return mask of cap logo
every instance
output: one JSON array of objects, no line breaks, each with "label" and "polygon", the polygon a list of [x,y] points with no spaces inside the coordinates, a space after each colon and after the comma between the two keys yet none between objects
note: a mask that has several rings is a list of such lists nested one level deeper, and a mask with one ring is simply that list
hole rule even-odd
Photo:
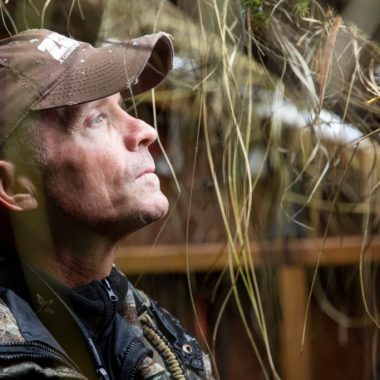
[{"label": "cap logo", "polygon": [[47,51],[53,58],[61,63],[63,63],[73,51],[80,45],[78,41],[69,38],[61,35],[57,33],[52,33],[41,42],[37,48],[43,52]]}]

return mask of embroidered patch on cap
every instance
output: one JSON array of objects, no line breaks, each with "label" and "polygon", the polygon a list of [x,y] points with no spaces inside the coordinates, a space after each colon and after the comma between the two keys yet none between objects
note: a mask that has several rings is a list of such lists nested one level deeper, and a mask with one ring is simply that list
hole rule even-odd
[{"label": "embroidered patch on cap", "polygon": [[43,52],[47,51],[53,58],[61,63],[63,63],[76,48],[80,45],[78,41],[69,38],[64,36],[57,33],[52,33],[43,40],[38,46],[37,49]]}]

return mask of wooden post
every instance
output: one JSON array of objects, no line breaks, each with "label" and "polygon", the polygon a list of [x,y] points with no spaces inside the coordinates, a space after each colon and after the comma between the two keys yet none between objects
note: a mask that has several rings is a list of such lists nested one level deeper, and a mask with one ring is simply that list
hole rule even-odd
[{"label": "wooden post", "polygon": [[301,353],[302,332],[304,323],[308,292],[305,269],[301,267],[293,266],[282,266],[279,279],[279,292],[282,311],[282,324],[280,333],[282,377],[283,380],[307,380],[311,379],[310,361],[310,349],[309,345],[308,334],[306,336],[304,347]]}]

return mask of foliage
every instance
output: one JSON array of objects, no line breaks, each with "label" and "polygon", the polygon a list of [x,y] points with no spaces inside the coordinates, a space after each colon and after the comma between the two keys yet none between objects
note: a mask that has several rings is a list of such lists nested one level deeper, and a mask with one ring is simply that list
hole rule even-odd
[{"label": "foliage", "polygon": [[310,11],[310,0],[293,0],[293,9],[296,15],[300,17],[305,17]]},{"label": "foliage", "polygon": [[268,14],[264,9],[264,1],[260,0],[243,0],[242,5],[245,10],[249,12],[250,20],[254,29],[259,29],[263,27],[267,26],[270,21],[270,18]]},{"label": "foliage", "polygon": [[[252,241],[263,251],[263,261],[270,259],[272,243],[286,248],[290,239],[318,237],[322,238],[317,263],[310,276],[310,300],[315,288],[327,313],[346,326],[373,323],[378,325],[375,297],[364,285],[376,274],[372,267],[363,265],[363,258],[372,237],[380,230],[380,177],[378,136],[380,115],[379,45],[324,2],[313,0],[264,1],[258,0],[243,0],[239,2],[198,0],[191,7],[187,1],[177,1],[175,5],[167,1],[142,0],[128,1],[106,1],[98,39],[121,39],[162,29],[173,35],[179,62],[171,77],[171,83],[144,97],[136,98],[134,106],[148,104],[153,124],[159,129],[160,120],[166,122],[164,128],[166,140],[162,142],[173,164],[166,172],[169,189],[175,189],[174,207],[167,222],[154,238],[160,241],[190,244],[225,240],[229,263],[224,273],[231,290],[222,301],[211,344],[215,344],[226,305],[234,300],[244,327],[266,378],[279,378],[279,359],[274,355],[276,343],[271,332],[278,321],[273,318],[275,306],[264,295],[273,294],[277,279],[276,268],[266,269],[265,275],[257,276],[258,268],[252,257]],[[339,314],[332,304],[327,305],[318,265],[327,236],[344,236],[362,234],[363,246],[360,264],[361,291],[367,314],[359,319]],[[38,22],[49,24],[54,2],[47,1],[32,14],[39,14]],[[13,25],[11,15],[1,2],[5,24]],[[68,2],[73,13],[79,13],[79,1]],[[73,28],[71,16],[64,19],[73,34],[82,28]],[[16,26],[22,28],[20,13],[16,13]],[[342,128],[342,133],[332,133],[337,126]],[[346,137],[352,129],[356,134],[351,138]],[[216,294],[222,278],[214,289]]]}]

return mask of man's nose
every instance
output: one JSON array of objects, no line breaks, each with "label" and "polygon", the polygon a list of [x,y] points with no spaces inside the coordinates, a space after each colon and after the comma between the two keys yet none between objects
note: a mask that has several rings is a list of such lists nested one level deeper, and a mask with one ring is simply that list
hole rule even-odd
[{"label": "man's nose", "polygon": [[127,129],[125,135],[125,144],[127,149],[131,151],[135,151],[141,146],[149,147],[157,138],[157,131],[151,126],[142,120],[134,117],[128,114]]}]

